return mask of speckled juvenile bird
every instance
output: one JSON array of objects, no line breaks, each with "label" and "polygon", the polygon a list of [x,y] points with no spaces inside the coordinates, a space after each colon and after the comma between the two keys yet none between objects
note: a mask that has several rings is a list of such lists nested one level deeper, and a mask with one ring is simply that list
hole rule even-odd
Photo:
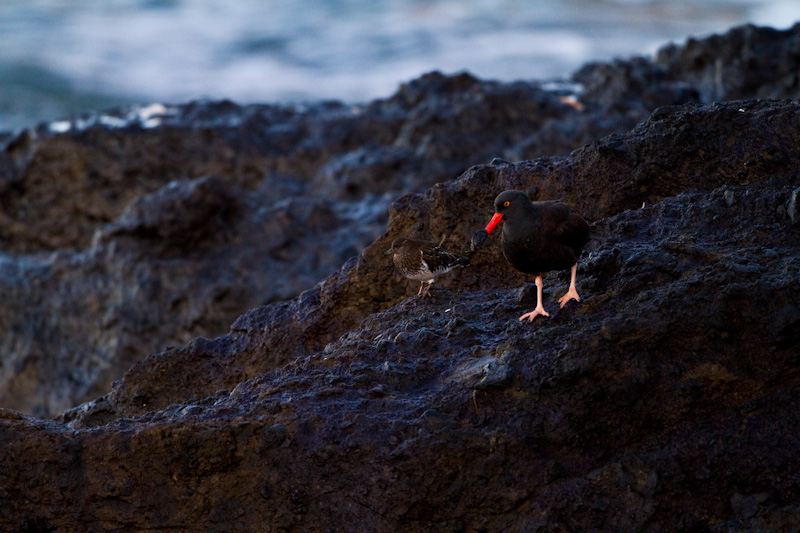
[{"label": "speckled juvenile bird", "polygon": [[390,249],[386,251],[383,255],[393,254],[393,262],[400,274],[409,279],[422,282],[418,294],[424,298],[436,278],[459,266],[465,266],[469,264],[468,258],[454,255],[433,242],[411,239],[403,237],[399,237],[394,240]]}]

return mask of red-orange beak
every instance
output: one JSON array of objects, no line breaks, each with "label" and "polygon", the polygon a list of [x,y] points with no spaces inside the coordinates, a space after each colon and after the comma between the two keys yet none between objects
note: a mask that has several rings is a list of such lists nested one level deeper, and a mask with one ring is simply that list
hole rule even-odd
[{"label": "red-orange beak", "polygon": [[484,230],[489,234],[493,231],[503,217],[503,214],[499,213],[495,213],[494,215]]}]

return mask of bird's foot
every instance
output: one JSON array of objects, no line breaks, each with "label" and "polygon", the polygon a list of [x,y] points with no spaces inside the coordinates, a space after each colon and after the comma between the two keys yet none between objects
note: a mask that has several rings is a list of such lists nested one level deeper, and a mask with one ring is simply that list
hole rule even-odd
[{"label": "bird's foot", "polygon": [[581,301],[580,297],[577,291],[574,287],[570,287],[567,293],[562,296],[559,300],[560,308],[563,308],[567,302],[573,299],[579,302]]},{"label": "bird's foot", "polygon": [[522,315],[519,319],[519,321],[523,321],[523,320],[527,319],[532,322],[535,317],[540,315],[550,317],[549,313],[544,310],[543,306],[537,304],[537,307],[532,311],[528,313]]}]

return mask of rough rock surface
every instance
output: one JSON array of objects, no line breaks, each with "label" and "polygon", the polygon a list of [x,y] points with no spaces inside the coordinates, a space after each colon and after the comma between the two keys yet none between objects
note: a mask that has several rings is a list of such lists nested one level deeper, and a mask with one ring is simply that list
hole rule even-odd
[{"label": "rough rock surface", "polygon": [[[286,229],[319,220],[300,240],[338,242],[327,251],[358,247],[383,221],[376,209],[358,239],[347,240],[359,220],[342,221],[342,205],[368,207],[377,199],[416,189],[392,202],[386,232],[326,279],[292,299],[255,307],[235,321],[226,335],[201,337],[138,360],[109,393],[49,421],[1,409],[0,526],[12,530],[178,530],[565,531],[791,531],[800,528],[800,414],[800,104],[787,100],[711,103],[703,78],[704,43],[725,59],[704,68],[730,68],[755,81],[729,89],[740,98],[762,94],[798,98],[785,70],[736,59],[768,48],[778,65],[791,64],[800,28],[783,32],[747,27],[660,54],[654,63],[640,59],[584,69],[583,112],[559,104],[557,97],[526,84],[505,85],[432,75],[403,87],[393,99],[369,105],[397,129],[380,144],[377,126],[369,133],[376,145],[356,140],[338,157],[320,155],[281,128],[298,159],[244,150],[269,128],[217,127],[256,108],[188,106],[179,110],[194,127],[90,129],[78,134],[18,137],[7,145],[3,213],[19,223],[3,234],[10,250],[0,270],[5,288],[33,302],[4,342],[30,346],[59,330],[42,313],[58,313],[77,338],[95,315],[109,319],[86,344],[117,346],[123,330],[128,347],[141,347],[171,326],[186,334],[233,301],[252,302],[254,288],[274,285],[275,248],[257,249],[256,240],[286,238]],[[527,279],[503,262],[495,236],[471,257],[471,266],[442,278],[431,298],[421,302],[381,255],[396,235],[445,240],[447,249],[466,250],[472,232],[486,224],[495,193],[508,188],[525,189],[535,198],[564,198],[593,222],[594,239],[580,262],[578,283],[583,301],[557,310],[556,299],[569,283],[563,272],[546,277],[544,302],[553,317],[522,324],[516,318],[536,302]],[[47,146],[82,145],[90,152],[123,148],[150,157],[130,136],[149,136],[154,150],[169,135],[199,170],[164,181],[130,177],[137,190],[76,184],[76,194],[108,194],[108,214],[82,216],[88,230],[38,220],[22,194],[33,166],[44,170],[81,150],[76,146],[34,163]],[[475,115],[486,101],[484,120],[511,120],[519,108],[494,104],[490,94],[535,94],[559,113],[537,131],[576,131],[575,142],[592,141],[567,155],[473,166],[456,179],[441,181],[497,132]],[[642,124],[599,140],[581,137],[603,124],[602,100],[627,83],[653,89],[656,113],[621,88],[605,127],[613,131],[623,116]],[[304,131],[338,131],[338,140],[366,134],[350,121],[346,136],[325,113],[353,113],[326,103]],[[489,150],[506,157],[537,146],[529,123]],[[66,346],[53,363],[89,372]],[[296,187],[279,194],[285,210],[263,206],[271,187]],[[214,141],[229,155],[227,168],[199,147]],[[3,365],[36,376],[36,363],[6,358]],[[249,268],[260,257],[270,278],[264,283]],[[614,84],[588,83],[589,78],[613,71]],[[315,245],[290,257],[286,276],[303,253],[320,253]],[[293,161],[314,171],[292,179]],[[64,213],[84,203],[61,196]],[[108,293],[125,305],[108,314]],[[32,245],[25,232],[44,235]]]},{"label": "rough rock surface", "polygon": [[422,191],[436,182],[455,177],[476,161],[486,161],[548,120],[577,112],[534,84],[500,85],[464,75],[449,77],[433,73],[400,89],[393,98],[357,108],[329,102],[302,109],[220,103],[164,108],[153,116],[153,107],[104,114],[89,121],[73,120],[71,132],[54,134],[45,126],[9,139],[0,160],[0,345],[0,405],[40,415],[51,415],[105,393],[134,362],[169,345],[185,344],[195,337],[221,335],[239,315],[260,304],[286,300],[311,287],[358,253],[384,230],[391,200],[403,192]]},{"label": "rough rock surface", "polygon": [[[564,154],[611,133],[624,133],[662,106],[757,96],[798,97],[794,74],[798,29],[779,31],[749,26],[703,41],[690,41],[685,48],[666,47],[653,62],[644,58],[585,66],[571,80],[582,87],[579,110],[561,101],[566,89],[546,90],[538,82],[498,83],[478,80],[466,74],[449,76],[433,73],[402,86],[392,98],[355,107],[329,101],[304,107],[240,106],[227,102],[123,109],[0,136],[0,318],[0,405],[47,417],[106,393],[133,363],[168,346],[185,344],[198,336],[213,337],[224,333],[236,318],[253,307],[294,297],[331,273],[383,233],[390,202],[403,193],[419,192],[497,157],[515,161]],[[710,84],[708,77],[721,75],[731,82]],[[753,57],[769,57],[771,68],[766,68]]]}]

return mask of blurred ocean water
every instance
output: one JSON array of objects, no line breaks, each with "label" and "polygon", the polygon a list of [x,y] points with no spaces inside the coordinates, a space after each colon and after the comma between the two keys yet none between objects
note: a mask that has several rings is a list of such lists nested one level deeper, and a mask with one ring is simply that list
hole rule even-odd
[{"label": "blurred ocean water", "polygon": [[800,3],[795,0],[401,0],[390,2],[358,0],[3,0],[0,4],[0,132],[126,103],[180,103],[193,99],[230,99],[239,103],[283,103],[325,99],[362,102],[391,95],[401,83],[433,70],[451,73],[465,70],[485,79],[565,79],[584,62],[650,54],[668,42],[684,42],[689,36],[702,37],[748,22],[783,29],[800,20]]}]

